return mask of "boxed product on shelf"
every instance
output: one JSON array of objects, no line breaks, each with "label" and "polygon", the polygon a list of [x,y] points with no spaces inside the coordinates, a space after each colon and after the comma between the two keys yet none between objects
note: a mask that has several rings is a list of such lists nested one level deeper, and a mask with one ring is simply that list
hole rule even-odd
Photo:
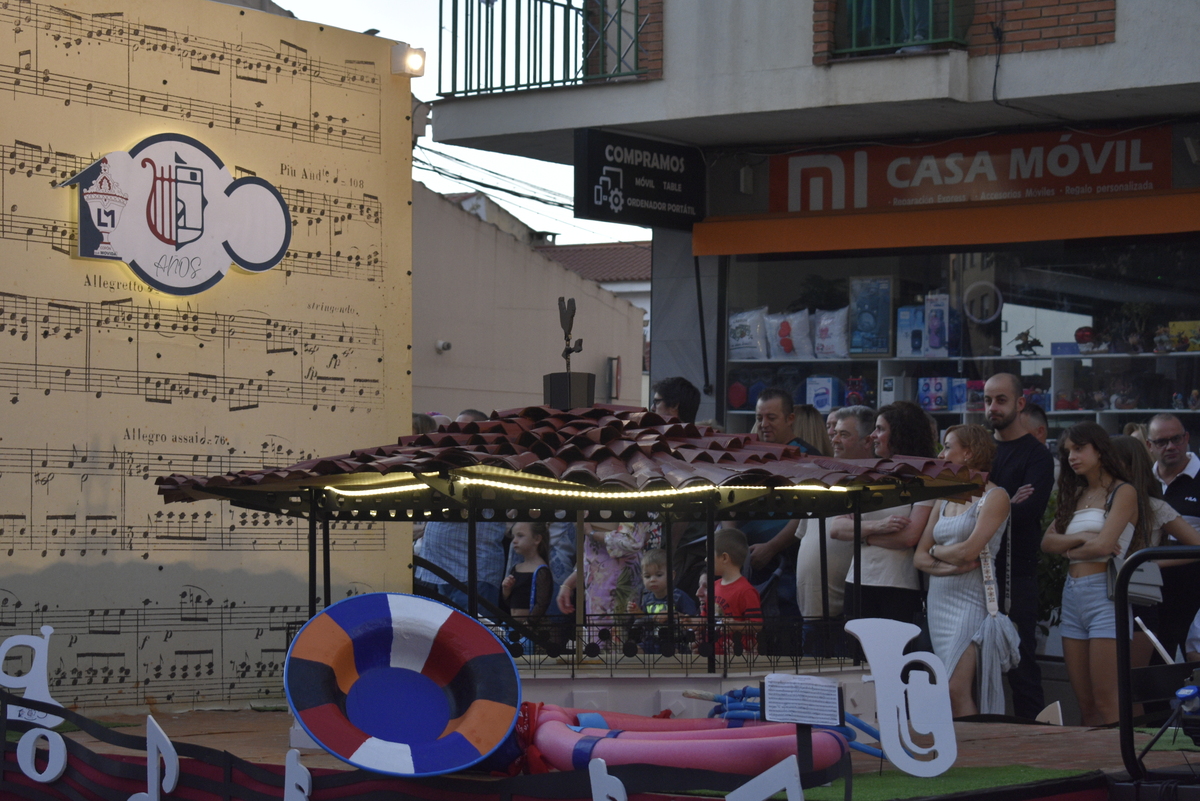
[{"label": "boxed product on shelf", "polygon": [[944,377],[922,377],[917,380],[917,401],[921,408],[927,411],[947,411],[949,407],[949,392],[950,378]]},{"label": "boxed product on shelf", "polygon": [[1051,355],[1080,355],[1080,347],[1078,343],[1074,342],[1051,342]]},{"label": "boxed product on shelf", "polygon": [[864,405],[868,405],[868,390],[867,383],[864,377],[856,377],[852,376],[847,379],[845,393],[845,406]]},{"label": "boxed product on shelf", "polygon": [[971,412],[981,412],[985,411],[985,403],[984,399],[985,389],[985,381],[981,379],[973,379],[966,382],[967,397],[964,411]]},{"label": "boxed product on shelf", "polygon": [[1177,351],[1200,351],[1200,321],[1171,321],[1168,326],[1169,333]]},{"label": "boxed product on shelf", "polygon": [[905,306],[897,308],[896,356],[901,358],[908,357],[920,357],[924,355],[925,313],[924,306]]},{"label": "boxed product on shelf", "polygon": [[950,386],[948,410],[952,412],[963,412],[967,411],[968,388],[968,379],[960,377],[953,377],[949,379],[950,381]]},{"label": "boxed product on shelf", "polygon": [[946,294],[930,294],[925,296],[925,319],[924,350],[923,355],[927,357],[944,358],[950,355],[949,345],[950,337],[950,297]]},{"label": "boxed product on shelf", "polygon": [[886,376],[880,378],[879,391],[879,403],[881,407],[901,400],[914,401],[916,397],[916,379],[908,376]]},{"label": "boxed product on shelf", "polygon": [[1050,394],[1046,391],[1036,387],[1024,389],[1024,395],[1027,405],[1036,405],[1042,408],[1044,411],[1051,408],[1050,405],[1051,401]]},{"label": "boxed product on shelf", "polygon": [[826,414],[836,406],[842,405],[841,398],[841,382],[836,377],[828,376],[809,376],[806,381],[806,394],[807,402],[812,405],[822,414]]},{"label": "boxed product on shelf", "polygon": [[853,355],[867,355],[886,356],[891,353],[891,277],[853,277],[849,281],[850,303],[850,339],[849,352]]}]

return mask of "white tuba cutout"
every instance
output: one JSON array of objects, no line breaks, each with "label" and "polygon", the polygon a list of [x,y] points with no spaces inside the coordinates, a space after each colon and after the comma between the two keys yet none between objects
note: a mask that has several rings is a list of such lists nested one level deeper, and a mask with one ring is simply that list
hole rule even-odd
[{"label": "white tuba cutout", "polygon": [[[881,746],[887,759],[898,768],[913,776],[926,777],[937,776],[949,769],[957,759],[957,748],[949,695],[948,678],[944,664],[935,654],[928,652],[903,653],[905,646],[921,632],[918,626],[894,620],[867,618],[846,622],[845,629],[860,641],[871,672],[862,679],[875,684]],[[914,733],[924,738],[932,736],[933,744],[927,747],[913,742]],[[903,669],[912,666],[907,685],[902,678]]]}]

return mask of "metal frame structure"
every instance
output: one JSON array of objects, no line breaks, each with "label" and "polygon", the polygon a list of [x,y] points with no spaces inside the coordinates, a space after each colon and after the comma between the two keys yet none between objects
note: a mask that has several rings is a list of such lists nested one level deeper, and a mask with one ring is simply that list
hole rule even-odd
[{"label": "metal frame structure", "polygon": [[[468,524],[467,546],[469,615],[479,618],[475,526],[480,521],[591,522],[656,521],[669,531],[671,523],[703,521],[710,533],[720,521],[818,518],[824,547],[824,518],[853,513],[856,585],[861,588],[861,517],[864,513],[919,501],[977,492],[980,485],[943,479],[912,479],[905,482],[826,487],[808,485],[768,486],[694,486],[685,488],[636,491],[597,490],[569,482],[477,464],[441,473],[350,474],[333,477],[308,477],[261,487],[209,487],[203,495],[230,500],[233,505],[275,514],[304,517],[309,520],[309,617],[317,615],[317,532],[320,525],[324,591],[321,595],[327,606],[331,597],[329,521],[442,521]],[[577,587],[576,632],[584,630],[582,582]],[[673,596],[673,550],[667,536],[668,600]],[[707,616],[707,643],[716,642],[716,617]],[[674,604],[668,601],[667,628],[674,631],[676,622]],[[715,564],[714,537],[708,536],[708,565]],[[709,673],[717,672],[715,650],[707,652]],[[710,574],[708,608],[714,609],[714,583]],[[581,657],[582,636],[575,637],[577,657]],[[823,597],[826,618],[829,598]]]}]

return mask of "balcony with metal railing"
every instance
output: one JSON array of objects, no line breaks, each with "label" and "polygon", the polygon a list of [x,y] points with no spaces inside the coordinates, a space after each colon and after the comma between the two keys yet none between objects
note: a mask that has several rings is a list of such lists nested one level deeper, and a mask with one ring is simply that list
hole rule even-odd
[{"label": "balcony with metal railing", "polygon": [[837,0],[835,15],[833,56],[844,57],[916,52],[966,46],[968,29],[974,15],[974,3],[969,0]]},{"label": "balcony with metal railing", "polygon": [[661,0],[440,0],[440,25],[439,96],[460,97],[651,78],[661,73]]}]

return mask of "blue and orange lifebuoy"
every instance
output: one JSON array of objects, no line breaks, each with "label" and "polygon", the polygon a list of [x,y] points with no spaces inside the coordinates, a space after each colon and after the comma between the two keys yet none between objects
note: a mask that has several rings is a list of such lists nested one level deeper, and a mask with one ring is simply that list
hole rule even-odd
[{"label": "blue and orange lifebuoy", "polygon": [[478,622],[451,607],[426,598],[396,593],[376,593],[344,599],[310,620],[295,637],[286,660],[284,683],[289,705],[302,727],[328,752],[356,767],[398,776],[434,775],[463,770],[481,761],[503,743],[513,731],[520,702],[520,683],[516,665],[500,640]]}]

